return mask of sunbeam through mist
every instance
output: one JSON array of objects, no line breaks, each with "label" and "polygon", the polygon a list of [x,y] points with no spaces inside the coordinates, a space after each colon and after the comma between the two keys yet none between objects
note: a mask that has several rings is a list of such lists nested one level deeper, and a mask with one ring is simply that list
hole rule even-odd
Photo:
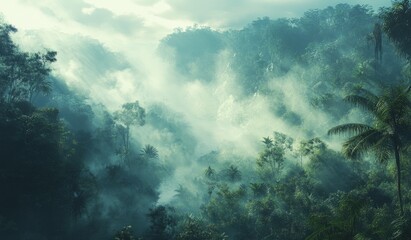
[{"label": "sunbeam through mist", "polygon": [[34,2],[20,0],[0,3],[2,17],[0,26],[0,186],[7,195],[0,200],[0,239],[149,239],[205,239],[410,239],[411,165],[409,159],[411,140],[409,84],[411,47],[409,30],[411,4],[407,0],[385,1],[342,1],[212,1],[206,2],[133,0],[105,1],[86,0]]}]

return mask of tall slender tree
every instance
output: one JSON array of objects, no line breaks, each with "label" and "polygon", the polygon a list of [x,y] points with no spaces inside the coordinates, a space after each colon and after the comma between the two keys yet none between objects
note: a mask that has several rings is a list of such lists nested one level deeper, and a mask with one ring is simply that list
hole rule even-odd
[{"label": "tall slender tree", "polygon": [[138,101],[133,102],[122,104],[122,109],[114,112],[114,120],[116,121],[116,125],[117,129],[122,141],[122,147],[119,151],[123,161],[127,161],[130,153],[130,127],[135,125],[142,126],[145,124],[145,109],[141,107]]},{"label": "tall slender tree", "polygon": [[351,134],[350,138],[343,143],[343,154],[352,159],[359,158],[366,152],[372,152],[380,162],[386,162],[393,156],[396,164],[397,185],[397,189],[401,215],[403,215],[403,204],[401,186],[401,152],[409,141],[410,125],[409,121],[411,104],[408,94],[402,87],[389,87],[382,94],[376,95],[371,92],[364,89],[358,89],[356,93],[348,96],[345,99],[349,102],[368,111],[371,114],[373,121],[371,125],[356,123],[350,123],[344,124],[331,128],[328,132],[329,135],[340,134]]}]

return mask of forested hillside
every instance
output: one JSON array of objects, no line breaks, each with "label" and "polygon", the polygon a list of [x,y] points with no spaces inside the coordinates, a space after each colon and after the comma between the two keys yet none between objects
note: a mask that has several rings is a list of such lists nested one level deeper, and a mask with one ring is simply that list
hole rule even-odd
[{"label": "forested hillside", "polygon": [[[242,28],[222,31],[203,26],[178,29],[161,40],[156,53],[162,64],[155,67],[167,69],[171,74],[156,85],[140,74],[136,82],[119,85],[104,76],[127,76],[133,63],[95,41],[84,45],[81,39],[74,43],[75,48],[61,52],[50,49],[30,51],[20,45],[16,27],[4,22],[0,24],[0,188],[0,239],[36,240],[73,239],[155,240],[168,239],[186,240],[295,239],[411,239],[411,81],[411,31],[411,6],[408,0],[402,0],[377,11],[367,6],[341,4],[323,9],[308,10],[301,18],[287,19],[260,18]],[[98,102],[94,94],[99,89],[85,82],[82,89],[64,77],[61,69],[73,67],[70,57],[78,61],[78,74],[86,76],[95,86],[107,88],[128,87],[158,90],[139,95],[115,109],[102,103],[116,100],[116,96],[100,96],[104,101]],[[58,65],[60,57],[67,66]],[[94,54],[80,54],[92,49]]]}]

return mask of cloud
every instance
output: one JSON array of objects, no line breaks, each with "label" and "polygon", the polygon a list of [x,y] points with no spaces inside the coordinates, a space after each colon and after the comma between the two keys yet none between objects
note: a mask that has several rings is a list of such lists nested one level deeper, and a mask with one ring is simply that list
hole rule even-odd
[{"label": "cloud", "polygon": [[73,1],[43,1],[35,2],[21,1],[26,5],[30,5],[34,8],[38,9],[46,16],[61,24],[68,23],[79,23],[77,24],[88,28],[103,29],[106,31],[119,33],[131,36],[143,26],[143,20],[132,14],[125,14],[117,15],[109,9],[103,8],[99,8],[82,0],[75,0]]},{"label": "cloud", "polygon": [[[14,1],[1,1],[0,6],[6,21],[15,25],[19,30],[42,29],[67,33],[85,35],[97,39],[116,51],[120,49],[124,44],[118,44],[127,41],[133,41],[135,45],[145,45],[144,47],[155,48],[159,40],[177,28],[183,28],[197,24],[209,26],[216,29],[240,28],[258,18],[266,16],[274,19],[280,17],[297,17],[302,15],[307,9],[322,8],[339,3],[339,0],[328,1],[318,0],[232,0],[220,1],[216,0],[200,1],[176,0],[172,1],[156,0],[118,0],[114,1],[104,0],[76,0],[70,1],[58,0],[31,1],[27,0],[18,0]],[[369,4],[375,8],[382,6],[389,6],[392,2],[388,0],[346,0],[345,2],[352,4]]]},{"label": "cloud", "polygon": [[106,29],[110,31],[117,32],[121,33],[128,36],[133,36],[137,31],[143,27],[143,20],[136,17],[132,15],[121,15],[117,16],[112,12],[106,9],[98,8],[83,8],[82,10],[83,14],[78,16],[77,21],[87,26]]}]

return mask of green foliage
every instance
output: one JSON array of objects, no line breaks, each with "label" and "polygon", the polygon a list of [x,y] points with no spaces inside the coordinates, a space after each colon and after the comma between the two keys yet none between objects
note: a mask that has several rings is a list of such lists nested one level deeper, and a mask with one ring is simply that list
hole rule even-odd
[{"label": "green foliage", "polygon": [[174,64],[177,70],[192,80],[197,79],[208,82],[214,80],[214,72],[218,67],[216,58],[225,45],[224,41],[221,37],[222,34],[207,27],[193,26],[195,27],[189,27],[184,30],[178,29],[173,33],[161,40],[160,49],[170,62]]},{"label": "green foliage", "polygon": [[54,51],[48,51],[45,53],[31,53],[23,52],[12,42],[10,34],[15,32],[18,30],[10,25],[0,23],[0,40],[1,44],[0,59],[0,96],[2,101],[11,102],[28,101],[32,101],[37,94],[46,94],[51,92],[51,83],[49,77],[51,70],[51,63],[55,62],[57,53]]},{"label": "green foliage", "polygon": [[130,155],[130,127],[135,125],[142,126],[145,124],[145,120],[146,116],[145,109],[140,106],[138,101],[130,103],[126,103],[122,105],[122,109],[114,112],[114,119],[117,123],[116,128],[117,128],[117,132],[121,140],[121,146],[119,150],[118,148],[118,153],[124,162],[128,163]]},{"label": "green foliage", "polygon": [[116,121],[127,128],[133,125],[143,126],[145,123],[145,109],[141,107],[138,101],[127,103],[126,103],[122,105],[122,109],[114,113],[114,120]]},{"label": "green foliage", "polygon": [[150,226],[150,230],[148,234],[148,239],[158,240],[162,240],[173,239],[175,234],[175,228],[177,223],[174,214],[174,208],[162,206],[161,205],[154,208],[150,209],[147,215],[149,217],[151,225]]},{"label": "green foliage", "polygon": [[410,220],[410,216],[401,216],[393,220],[391,224],[392,224],[394,231],[392,237],[392,239],[409,239],[411,236]]},{"label": "green foliage", "polygon": [[322,140],[317,137],[307,140],[301,140],[296,151],[300,158],[300,164],[302,167],[302,160],[304,156],[307,156],[312,157],[319,154],[326,149],[326,145]]},{"label": "green foliage", "polygon": [[257,159],[257,165],[263,178],[267,178],[271,180],[275,180],[275,178],[278,178],[281,171],[283,167],[285,159],[285,153],[287,150],[290,151],[292,150],[293,139],[292,139],[284,134],[276,132],[274,132],[274,140],[269,137],[264,137],[262,142],[264,143],[265,147],[263,151],[259,155]]},{"label": "green foliage", "polygon": [[246,199],[247,193],[246,189],[241,186],[232,190],[227,184],[222,184],[217,186],[216,193],[202,209],[206,218],[207,218],[209,222],[215,224],[221,232],[225,232],[229,236],[236,239],[250,239],[253,235],[251,220],[246,214],[246,208],[243,202]]},{"label": "green foliage", "polygon": [[224,240],[228,239],[225,233],[219,233],[217,229],[216,229],[214,225],[207,225],[207,223],[200,219],[191,216],[187,216],[182,222],[182,224],[180,227],[179,232],[175,240]]},{"label": "green foliage", "polygon": [[401,166],[400,153],[408,143],[409,138],[408,134],[411,127],[408,120],[411,112],[411,102],[408,95],[408,90],[401,86],[388,88],[379,96],[378,96],[364,89],[359,89],[357,95],[351,95],[346,98],[356,105],[361,106],[371,113],[374,121],[372,126],[361,124],[345,124],[337,126],[329,130],[327,134],[341,134],[343,133],[356,134],[343,143],[343,153],[348,157],[353,159],[361,157],[365,152],[372,151],[380,162],[386,162],[392,153],[395,158],[397,173],[397,188],[401,214],[403,214],[403,207],[401,185]]},{"label": "green foliage", "polygon": [[266,194],[268,189],[265,183],[250,183],[250,188],[252,191],[255,197],[264,196]]},{"label": "green foliage", "polygon": [[130,226],[126,226],[118,232],[116,234],[114,237],[114,240],[135,240],[134,236],[133,238],[132,227]]},{"label": "green foliage", "polygon": [[[71,134],[58,119],[58,109],[32,109],[23,115],[23,108],[16,108],[9,104],[3,103],[0,115],[0,129],[3,133],[0,139],[0,149],[2,149],[0,159],[0,187],[8,193],[0,201],[0,214],[5,220],[6,226],[12,226],[11,223],[15,223],[15,228],[8,227],[0,234],[9,238],[24,237],[24,232],[28,234],[38,234],[55,238],[61,238],[67,234],[66,224],[69,224],[71,218],[82,214],[95,190],[94,178],[82,173],[84,168],[81,162],[81,157],[77,152]],[[15,209],[20,209],[31,222],[30,224],[26,219],[16,215]],[[47,231],[41,230],[46,226],[51,229]],[[33,221],[37,218],[44,221]]]},{"label": "green foliage", "polygon": [[[179,185],[169,207],[158,205],[160,184],[163,179],[159,178],[158,158],[159,154],[157,148],[149,144],[137,151],[130,142],[130,129],[134,126],[144,126],[147,114],[138,101],[124,104],[113,116],[102,110],[103,120],[99,127],[96,120],[81,132],[73,132],[59,119],[79,125],[53,108],[37,108],[30,103],[36,95],[49,93],[53,85],[49,78],[52,63],[56,60],[56,52],[34,53],[23,52],[11,41],[11,34],[17,31],[12,25],[0,24],[0,159],[0,188],[5,193],[0,200],[0,239],[104,239],[113,237],[118,240],[134,239],[138,236],[148,239],[248,239],[410,239],[410,179],[401,184],[401,175],[410,178],[410,113],[409,88],[399,86],[397,78],[404,62],[394,60],[389,43],[384,48],[387,64],[380,66],[374,61],[365,41],[377,18],[367,6],[341,4],[321,10],[311,10],[298,19],[258,19],[243,29],[220,32],[198,27],[179,30],[162,40],[160,48],[176,66],[178,71],[189,78],[210,82],[215,78],[216,59],[224,49],[230,67],[245,95],[253,94],[272,100],[272,113],[293,126],[305,127],[304,111],[293,109],[283,101],[283,88],[274,89],[278,81],[286,81],[288,77],[296,77],[313,90],[306,93],[315,109],[326,111],[336,119],[351,117],[339,98],[341,90],[352,92],[344,100],[364,110],[365,121],[361,123],[348,123],[330,129],[328,134],[347,134],[351,137],[343,144],[343,154],[329,149],[323,139],[313,138],[314,132],[309,129],[300,130],[310,138],[300,141],[294,150],[294,138],[278,132],[262,139],[262,148],[255,161],[245,158],[245,162],[225,156],[225,165],[217,165],[220,159],[213,153],[189,166],[199,166],[205,170],[187,186],[183,184]],[[391,8],[383,9],[384,30],[400,51],[409,59],[409,34],[405,30],[409,21],[409,1],[396,1]],[[147,115],[153,128],[176,132],[187,127],[185,123],[169,121],[169,112],[154,106]],[[185,147],[184,156],[193,157],[197,148],[195,138],[188,133],[179,134],[176,138]],[[362,87],[382,85],[389,78],[391,86],[376,94]],[[386,165],[376,165],[371,161],[346,161],[345,157],[350,158],[377,159]],[[127,165],[117,163],[114,155],[117,146],[122,159],[127,161]],[[397,188],[391,184],[395,170],[397,174]],[[401,215],[396,214],[397,190]],[[92,118],[94,109],[89,111],[85,118]],[[402,202],[401,185],[404,189],[404,202]],[[395,166],[387,160],[396,159]],[[129,224],[134,225],[135,235]],[[62,103],[63,109],[70,104]]]},{"label": "green foliage", "polygon": [[215,170],[210,167],[212,166],[208,166],[208,167],[204,172],[204,174],[206,177],[211,179],[214,178],[216,173],[215,174]]},{"label": "green foliage", "polygon": [[401,54],[405,56],[409,61],[411,57],[411,36],[408,30],[411,23],[411,6],[408,0],[395,0],[391,8],[384,8],[380,15],[383,21],[383,29],[390,39],[396,46]]},{"label": "green foliage", "polygon": [[149,145],[145,145],[145,147],[141,150],[141,154],[144,158],[151,159],[157,159],[159,157],[158,152],[158,151],[154,146],[147,144]]},{"label": "green foliage", "polygon": [[223,170],[221,174],[222,174],[224,179],[226,179],[231,182],[236,182],[241,180],[241,173],[237,166],[231,165],[228,168]]},{"label": "green foliage", "polygon": [[331,214],[334,216],[330,216],[323,213],[313,215],[310,220],[310,224],[315,231],[306,238],[307,240],[324,239],[357,239],[361,237],[361,234],[357,232],[359,231],[360,218],[364,217],[364,210],[367,205],[367,200],[360,194],[356,192],[345,193],[339,192],[332,196],[337,199],[329,199],[337,202]]}]

